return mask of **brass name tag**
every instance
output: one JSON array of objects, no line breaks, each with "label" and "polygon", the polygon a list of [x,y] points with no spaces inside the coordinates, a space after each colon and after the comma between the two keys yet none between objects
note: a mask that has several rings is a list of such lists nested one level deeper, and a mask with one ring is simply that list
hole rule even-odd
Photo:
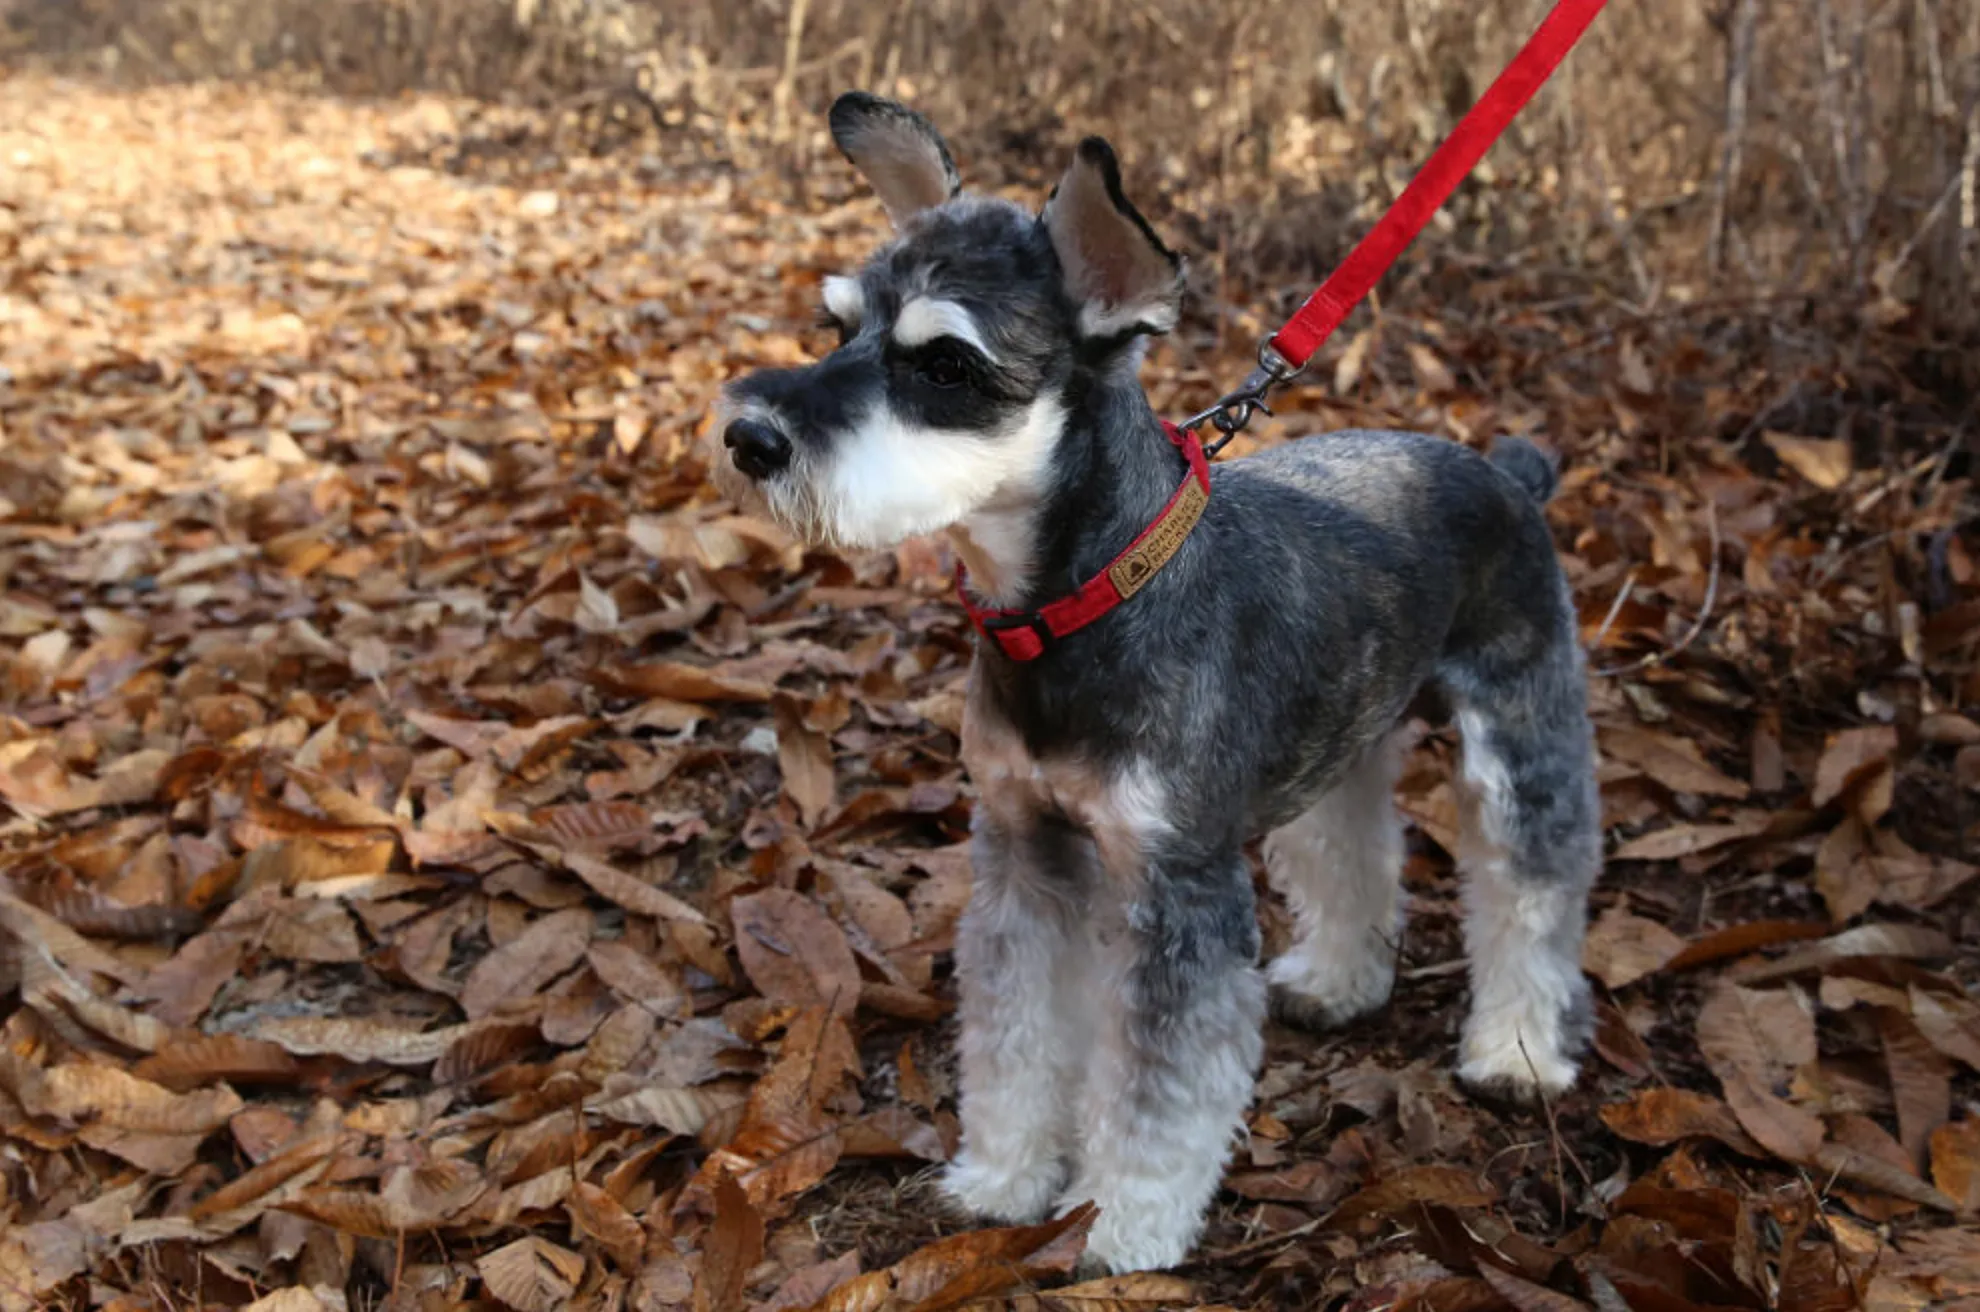
[{"label": "brass name tag", "polygon": [[1199,520],[1208,501],[1208,494],[1198,479],[1192,476],[1183,487],[1172,509],[1141,543],[1109,567],[1108,574],[1122,599],[1131,597],[1170,560]]}]

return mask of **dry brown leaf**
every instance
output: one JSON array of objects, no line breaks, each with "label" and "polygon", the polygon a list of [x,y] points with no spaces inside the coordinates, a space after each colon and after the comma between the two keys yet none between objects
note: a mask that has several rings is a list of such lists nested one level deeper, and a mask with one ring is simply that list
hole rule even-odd
[{"label": "dry brown leaf", "polygon": [[729,677],[708,669],[675,662],[663,662],[649,664],[607,666],[600,670],[600,677],[609,686],[627,695],[662,698],[688,703],[729,702],[759,703],[769,701],[773,691],[770,685],[754,679]]},{"label": "dry brown leaf", "polygon": [[701,1088],[666,1087],[646,1085],[630,1089],[609,1081],[606,1088],[584,1105],[588,1111],[607,1120],[622,1124],[654,1126],[682,1136],[694,1137],[713,1118],[740,1105],[744,1100],[739,1096]]},{"label": "dry brown leaf", "polygon": [[1709,994],[1697,1017],[1698,1045],[1708,1064],[1722,1078],[1729,1069],[1746,1069],[1765,1087],[1783,1081],[1791,1071],[1814,1060],[1817,1052],[1814,1016],[1798,995],[1787,989],[1754,990],[1721,981]]},{"label": "dry brown leaf", "polygon": [[824,1006],[843,1016],[850,1016],[859,1004],[860,980],[856,961],[840,927],[813,903],[791,890],[774,888],[732,900],[730,908],[738,953],[745,971],[766,998],[803,1007]]},{"label": "dry brown leaf", "polygon": [[638,1220],[607,1191],[595,1185],[581,1181],[575,1185],[566,1205],[576,1227],[605,1250],[622,1269],[631,1272],[638,1270],[647,1234]]},{"label": "dry brown leaf", "polygon": [[160,1048],[133,1068],[134,1074],[179,1092],[217,1081],[236,1083],[291,1083],[301,1068],[287,1051],[273,1043],[234,1034],[216,1034],[179,1038]]},{"label": "dry brown leaf", "polygon": [[[324,1300],[314,1289],[295,1286],[272,1292],[243,1308],[241,1312],[333,1312],[332,1305]],[[337,1307],[345,1306],[341,1291],[337,1291]]]},{"label": "dry brown leaf", "polygon": [[1980,1072],[1980,1005],[1965,997],[1938,994],[1921,989],[1915,984],[1909,987],[1910,1015],[1919,1032],[1940,1052],[1961,1062],[1976,1072]]},{"label": "dry brown leaf", "polygon": [[468,974],[460,996],[461,1007],[472,1020],[488,1016],[505,1004],[533,996],[549,982],[575,966],[583,957],[594,927],[593,913],[586,908],[574,908],[547,915],[531,923],[522,933],[483,957]]},{"label": "dry brown leaf", "polygon": [[[1853,785],[1889,763],[1898,746],[1896,730],[1889,726],[1877,725],[1850,729],[1829,736],[1821,757],[1811,797],[1812,804],[1819,808],[1837,799]],[[1875,821],[1875,815],[1863,817],[1867,821]]]},{"label": "dry brown leaf", "polygon": [[[1083,1239],[1098,1214],[1092,1204],[1085,1204],[1056,1219],[1039,1225],[970,1231],[932,1243],[885,1270],[868,1273],[842,1284],[811,1306],[808,1312],[874,1312],[897,1308],[910,1312],[933,1312],[1001,1294],[1045,1275],[1069,1269],[1083,1247]],[[1078,1240],[1078,1247],[1068,1247],[1062,1240]]]},{"label": "dry brown leaf", "polygon": [[139,982],[140,974],[114,954],[98,947],[55,917],[4,890],[0,890],[0,926],[18,942],[44,949],[70,971],[98,974],[131,986]]},{"label": "dry brown leaf", "polygon": [[610,850],[634,844],[651,834],[654,828],[651,815],[646,808],[623,800],[562,805],[530,811],[529,820],[556,844],[582,849]]},{"label": "dry brown leaf", "polygon": [[469,1027],[449,1044],[433,1066],[432,1079],[436,1085],[454,1084],[476,1077],[509,1061],[534,1047],[540,1041],[537,1024],[518,1022],[514,1023],[490,1023]]},{"label": "dry brown leaf", "polygon": [[1367,1222],[1386,1218],[1420,1202],[1460,1209],[1487,1206],[1495,1195],[1471,1172],[1460,1167],[1437,1165],[1409,1167],[1382,1179],[1347,1198],[1325,1218],[1325,1227],[1333,1231],[1352,1227],[1365,1230]]},{"label": "dry brown leaf", "polygon": [[1729,926],[1706,934],[1690,943],[1664,966],[1664,970],[1672,972],[1692,968],[1783,942],[1823,937],[1831,927],[1819,923],[1794,921],[1760,921]]},{"label": "dry brown leaf", "polygon": [[1630,913],[1622,903],[1611,906],[1590,928],[1583,949],[1583,968],[1612,989],[1619,989],[1657,971],[1684,949],[1684,940],[1662,924]]},{"label": "dry brown leaf", "polygon": [[779,694],[774,703],[778,753],[784,789],[797,805],[802,823],[808,828],[815,827],[831,808],[835,793],[833,756],[829,737],[805,725],[803,708],[796,698]]},{"label": "dry brown leaf", "polygon": [[418,1066],[436,1061],[454,1044],[482,1027],[471,1023],[424,1031],[362,1018],[318,1017],[294,1017],[266,1020],[256,1028],[255,1037],[300,1056],[331,1055],[356,1063],[377,1062],[399,1066]]},{"label": "dry brown leaf", "polygon": [[694,1312],[740,1312],[749,1274],[764,1253],[764,1221],[742,1187],[726,1175],[716,1178],[713,1189],[714,1217],[704,1247],[702,1279],[696,1283]]},{"label": "dry brown leaf", "polygon": [[1852,469],[1849,444],[1841,439],[1814,439],[1768,430],[1762,435],[1765,442],[1786,465],[1821,490],[1832,491],[1842,486],[1848,479]]},{"label": "dry brown leaf", "polygon": [[1189,1307],[1199,1305],[1200,1297],[1191,1282],[1179,1276],[1156,1272],[1137,1272],[1132,1274],[1105,1277],[1057,1288],[1034,1295],[1019,1294],[1010,1299],[1011,1312],[1131,1312],[1135,1309]]},{"label": "dry brown leaf", "polygon": [[1808,1162],[1811,1168],[1879,1190],[1894,1197],[1949,1212],[1956,1210],[1953,1200],[1912,1173],[1870,1154],[1850,1149],[1839,1144],[1829,1143],[1822,1145]]},{"label": "dry brown leaf", "polygon": [[1588,1312],[1588,1305],[1579,1300],[1524,1279],[1489,1263],[1482,1263],[1479,1268],[1480,1275],[1519,1312]]},{"label": "dry brown leaf", "polygon": [[1632,766],[1675,793],[1742,799],[1751,791],[1746,784],[1728,777],[1709,764],[1692,741],[1662,732],[1632,726],[1603,728],[1599,736],[1603,756]]},{"label": "dry brown leaf", "polygon": [[1908,960],[1940,958],[1951,954],[1953,944],[1943,932],[1925,926],[1889,923],[1860,925],[1774,960],[1738,967],[1728,972],[1728,978],[1742,984],[1762,983],[1820,969],[1845,959],[1868,957],[1889,957]]},{"label": "dry brown leaf", "polygon": [[1720,1075],[1727,1103],[1746,1132],[1769,1152],[1791,1163],[1803,1164],[1816,1162],[1822,1149],[1825,1131],[1819,1119],[1774,1094],[1762,1085],[1753,1071],[1745,1068],[1729,1068]]},{"label": "dry brown leaf", "polygon": [[487,1178],[470,1162],[456,1158],[394,1168],[384,1177],[379,1190],[380,1199],[407,1229],[431,1229],[457,1217],[480,1199],[490,1188]]},{"label": "dry brown leaf", "polygon": [[1743,1129],[1767,1151],[1795,1163],[1812,1162],[1826,1134],[1819,1120],[1777,1096],[1773,1089],[1792,1071],[1816,1058],[1814,1017],[1794,994],[1784,990],[1754,991],[1721,981],[1708,996],[1697,1017],[1697,1036],[1700,1050],[1724,1089],[1726,1101]]},{"label": "dry brown leaf", "polygon": [[691,1008],[687,987],[677,967],[658,964],[650,956],[619,940],[594,940],[587,952],[587,960],[592,970],[606,986],[623,999],[635,1003],[660,1018],[685,1019]]},{"label": "dry brown leaf", "polygon": [[1756,812],[1752,817],[1734,822],[1705,824],[1681,822],[1633,838],[1617,847],[1610,857],[1616,860],[1669,861],[1691,856],[1751,838],[1764,831],[1767,821],[1765,814]]},{"label": "dry brown leaf", "polygon": [[1933,1131],[1929,1142],[1931,1173],[1933,1184],[1952,1201],[1957,1210],[1966,1213],[1980,1213],[1980,1119],[1970,1117],[1942,1125]]},{"label": "dry brown leaf", "polygon": [[692,906],[671,894],[602,861],[571,851],[558,853],[558,860],[596,893],[628,911],[662,920],[706,923],[705,917]]},{"label": "dry brown leaf", "polygon": [[516,1312],[561,1312],[574,1294],[586,1268],[583,1257],[539,1238],[527,1237],[482,1256],[475,1264],[489,1295]]},{"label": "dry brown leaf", "polygon": [[1876,1018],[1897,1111],[1900,1141],[1917,1168],[1923,1169],[1931,1133],[1950,1119],[1952,1063],[1926,1041],[1907,1015],[1897,1010],[1879,1009]]},{"label": "dry brown leaf", "polygon": [[189,1215],[193,1221],[203,1221],[247,1208],[254,1204],[270,1202],[284,1186],[299,1183],[306,1185],[314,1179],[315,1168],[323,1166],[338,1148],[338,1139],[332,1135],[310,1136],[288,1146],[192,1205]]},{"label": "dry brown leaf", "polygon": [[237,974],[246,949],[246,936],[234,929],[208,931],[186,942],[173,957],[154,968],[144,979],[139,992],[155,1001],[151,1011],[162,1021],[178,1027],[191,1026],[202,1016],[223,985]]},{"label": "dry brown leaf", "polygon": [[578,1067],[580,1074],[598,1083],[628,1067],[652,1038],[657,1028],[655,1018],[640,1006],[630,1004],[621,1008],[603,1021],[587,1043]]},{"label": "dry brown leaf", "polygon": [[1663,1146],[1691,1137],[1708,1137],[1748,1156],[1761,1157],[1764,1150],[1744,1131],[1726,1103],[1704,1094],[1673,1088],[1652,1088],[1640,1092],[1626,1102],[1604,1106],[1600,1113],[1603,1123],[1619,1136],[1634,1142]]},{"label": "dry brown leaf", "polygon": [[44,1072],[34,1070],[10,1090],[28,1112],[132,1133],[177,1136],[204,1135],[222,1127],[245,1105],[233,1091],[224,1087],[177,1094],[118,1068],[83,1062],[67,1062]]}]

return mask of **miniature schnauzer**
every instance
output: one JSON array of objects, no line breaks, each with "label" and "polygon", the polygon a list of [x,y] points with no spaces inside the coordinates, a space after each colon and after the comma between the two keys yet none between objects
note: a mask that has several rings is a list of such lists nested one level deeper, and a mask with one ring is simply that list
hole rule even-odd
[{"label": "miniature schnauzer", "polygon": [[[876,191],[898,233],[859,272],[823,281],[823,306],[841,345],[810,367],[759,371],[729,386],[721,419],[724,491],[810,541],[868,549],[945,529],[968,573],[965,601],[983,634],[968,682],[962,754],[976,788],[973,892],[958,934],[962,1147],[944,1187],[973,1214],[1015,1223],[1097,1201],[1088,1259],[1117,1272],[1178,1264],[1199,1237],[1252,1092],[1269,992],[1284,1019],[1334,1026],[1384,1005],[1392,989],[1402,917],[1403,832],[1392,799],[1401,729],[1423,694],[1454,716],[1462,735],[1464,914],[1472,998],[1457,1069],[1467,1084],[1530,1099],[1569,1088],[1591,1021],[1580,961],[1588,892],[1602,859],[1594,755],[1574,613],[1541,508],[1557,481],[1551,460],[1524,440],[1500,440],[1489,457],[1430,435],[1356,430],[1287,443],[1210,469],[1157,418],[1136,379],[1146,339],[1178,322],[1183,267],[1124,196],[1114,152],[1088,138],[1040,213],[962,190],[946,143],[920,114],[858,92],[834,104],[829,121],[838,146]],[[1265,865],[1296,916],[1296,944],[1264,969],[1245,843],[1262,833]],[[1115,603],[1071,626],[1046,621],[1051,602],[1098,589]]]}]

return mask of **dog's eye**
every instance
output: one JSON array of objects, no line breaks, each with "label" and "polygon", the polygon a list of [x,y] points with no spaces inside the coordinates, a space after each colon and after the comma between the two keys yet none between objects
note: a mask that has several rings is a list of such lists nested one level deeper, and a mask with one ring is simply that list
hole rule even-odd
[{"label": "dog's eye", "polygon": [[924,380],[937,388],[953,388],[965,382],[968,375],[968,365],[959,346],[947,340],[939,340],[930,344],[920,355],[917,361],[917,371]]}]

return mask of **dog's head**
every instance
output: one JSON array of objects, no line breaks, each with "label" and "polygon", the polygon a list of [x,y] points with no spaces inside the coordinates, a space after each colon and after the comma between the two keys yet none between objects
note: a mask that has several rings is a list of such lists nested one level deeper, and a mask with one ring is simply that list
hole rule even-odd
[{"label": "dog's head", "polygon": [[716,462],[723,490],[808,540],[855,547],[879,547],[964,522],[977,513],[1033,505],[1048,484],[1069,416],[1095,377],[1134,368],[1141,338],[1173,327],[1181,306],[1182,266],[1123,195],[1115,154],[1102,139],[1088,138],[1039,215],[1005,200],[965,194],[946,143],[924,117],[905,107],[861,92],[840,96],[829,114],[833,138],[881,199],[898,235],[855,274],[825,279],[822,311],[842,342],[829,356],[807,367],[757,372],[729,385],[719,426],[727,457]]}]

